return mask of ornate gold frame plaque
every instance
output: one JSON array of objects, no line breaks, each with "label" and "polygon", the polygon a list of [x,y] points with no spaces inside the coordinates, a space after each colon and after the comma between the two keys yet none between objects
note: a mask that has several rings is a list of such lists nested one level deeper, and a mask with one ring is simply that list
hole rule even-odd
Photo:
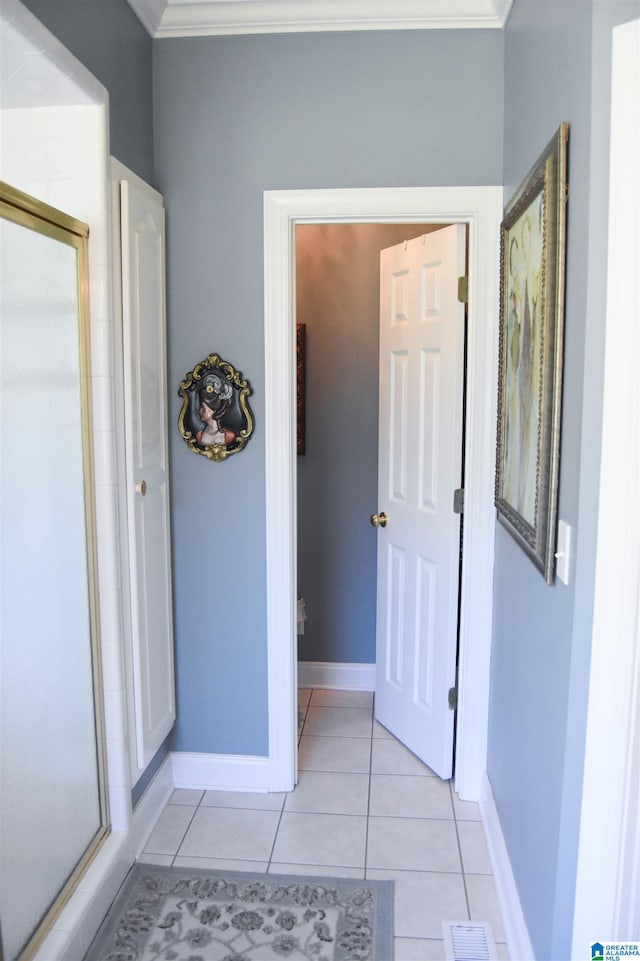
[{"label": "ornate gold frame plaque", "polygon": [[214,461],[221,461],[242,450],[253,432],[254,426],[253,416],[248,403],[248,397],[252,391],[250,385],[234,367],[213,353],[193,368],[180,383],[178,393],[183,402],[179,418],[179,430],[189,449]]}]

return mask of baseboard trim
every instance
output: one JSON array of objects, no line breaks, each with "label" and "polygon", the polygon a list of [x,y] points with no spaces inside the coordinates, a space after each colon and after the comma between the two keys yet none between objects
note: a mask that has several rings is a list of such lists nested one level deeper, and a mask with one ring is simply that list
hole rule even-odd
[{"label": "baseboard trim", "polygon": [[479,804],[500,907],[502,913],[509,950],[509,956],[524,961],[534,961],[534,954],[518,893],[490,782],[485,772],[483,777],[482,792]]},{"label": "baseboard trim", "polygon": [[248,792],[267,792],[269,788],[270,762],[268,757],[209,754],[185,752],[173,752],[171,756],[173,783],[176,788],[188,788],[206,790],[218,790]]},{"label": "baseboard trim", "polygon": [[140,798],[133,812],[131,826],[128,838],[128,844],[133,854],[133,859],[137,859],[142,851],[157,821],[165,807],[174,789],[174,783],[171,756],[168,753]]},{"label": "baseboard trim", "polygon": [[371,691],[375,691],[375,679],[376,665],[367,663],[350,663],[312,662],[298,661],[298,686],[305,688],[316,688]]}]

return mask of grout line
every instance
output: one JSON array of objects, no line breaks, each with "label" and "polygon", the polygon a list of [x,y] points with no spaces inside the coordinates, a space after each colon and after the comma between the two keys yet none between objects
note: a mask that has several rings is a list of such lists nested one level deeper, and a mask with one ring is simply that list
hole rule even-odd
[{"label": "grout line", "polygon": [[371,797],[372,775],[372,760],[373,738],[372,736],[370,741],[369,760],[368,787],[366,824],[365,837],[364,862],[363,868],[364,870],[364,879],[367,879],[368,863],[368,847],[369,835],[370,815]]},{"label": "grout line", "polygon": [[[301,724],[298,736],[298,749],[299,751],[301,741],[306,723],[309,711],[310,701],[304,706],[303,713],[302,724]],[[300,711],[300,705],[298,705],[298,711]]]},{"label": "grout line", "polygon": [[368,790],[365,847],[364,870],[364,878],[367,879],[368,873],[368,852],[369,830],[370,823],[371,793],[373,770],[372,772],[373,758],[373,733],[375,714],[375,693],[371,706],[371,734],[369,755]]},{"label": "grout line", "polygon": [[276,844],[283,817],[286,800],[285,798],[282,805],[279,816],[277,825],[268,859],[265,873],[269,874],[270,869],[273,859]]},{"label": "grout line", "polygon": [[381,819],[402,821],[406,820],[421,821],[438,821],[447,824],[453,824],[455,819],[452,817],[444,817],[437,815],[426,815],[412,814],[408,815],[398,814],[384,814],[380,815],[370,815],[377,820]]},{"label": "grout line", "polygon": [[[460,861],[462,879],[468,916],[468,919],[471,920],[471,915],[469,895],[467,886],[466,875],[462,853],[460,837],[458,827],[458,822],[455,813],[455,804],[454,806],[454,822],[457,842]],[[449,787],[451,792],[453,788],[450,781]],[[452,803],[453,805],[453,798],[451,794]]]},{"label": "grout line", "polygon": [[[197,810],[199,809],[200,803],[200,802],[195,806],[194,806],[192,815],[188,822],[182,835],[181,839],[178,843],[176,850],[172,857],[171,864],[170,866],[173,866],[175,862],[175,858],[179,855],[180,849],[191,826]],[[203,791],[202,797],[204,797],[204,793]]]}]

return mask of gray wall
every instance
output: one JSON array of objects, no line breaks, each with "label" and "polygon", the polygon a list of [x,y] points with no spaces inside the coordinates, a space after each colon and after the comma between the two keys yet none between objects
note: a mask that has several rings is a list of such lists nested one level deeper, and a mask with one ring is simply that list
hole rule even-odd
[{"label": "gray wall", "polygon": [[[494,578],[494,629],[491,669],[491,696],[488,771],[536,957],[544,960],[562,956],[551,952],[565,757],[565,738],[571,669],[574,586],[548,585],[505,530],[497,524]],[[571,201],[568,211],[568,248],[559,516],[576,529],[578,504],[587,263],[587,230],[589,171],[591,50],[591,4],[585,0],[529,0],[514,4],[505,37],[505,202],[509,199],[559,125],[569,120]]]},{"label": "gray wall", "polygon": [[261,432],[264,408],[262,190],[275,188],[386,185],[492,184],[505,181],[510,196],[562,120],[571,122],[569,233],[560,515],[576,529],[574,585],[549,587],[500,526],[496,528],[495,611],[490,722],[489,774],[537,958],[569,958],[584,743],[596,534],[606,279],[610,45],[612,25],[640,16],[640,0],[516,0],[506,31],[350,34],[159,41],[153,44],[157,181],[152,171],[150,41],[124,0],[26,0],[26,4],[110,90],[112,151],[126,164],[164,191],[169,209],[169,296],[171,383],[176,390],[179,379],[212,349],[238,365],[253,382],[257,430],[245,453],[219,466],[189,453],[174,429],[172,438],[174,551],[179,718],[177,749],[259,754],[267,750],[264,561],[264,444]]},{"label": "gray wall", "polygon": [[298,500],[298,591],[304,595],[308,617],[303,635],[298,638],[299,660],[374,664],[376,653],[376,567],[377,535],[368,518],[377,508],[379,307],[380,250],[434,229],[433,225],[331,224],[309,224],[296,227],[296,276],[297,322],[306,324],[307,350],[306,385],[306,454],[297,458]]},{"label": "gray wall", "polygon": [[589,0],[516,0],[505,33],[505,108],[504,155],[505,201],[510,197],[562,120],[570,122],[567,281],[559,514],[574,530],[576,553],[571,585],[548,586],[504,530],[497,525],[488,773],[537,959],[570,958],[589,666],[597,509],[606,255],[606,157],[608,149],[608,59],[612,23],[639,10],[637,3],[592,4]]},{"label": "gray wall", "polygon": [[111,153],[149,183],[153,184],[152,81],[152,40],[125,0],[21,0],[24,4],[109,91]]},{"label": "gray wall", "polygon": [[496,184],[502,179],[503,33],[488,31],[385,32],[161,40],[154,44],[154,115],[156,174],[168,208],[168,303],[173,420],[178,420],[178,380],[212,350],[242,370],[253,384],[256,433],[243,453],[219,465],[189,452],[176,430],[172,434],[172,494],[178,701],[177,750],[258,754],[267,752],[264,439],[263,256],[262,196],[264,189],[401,185]]}]

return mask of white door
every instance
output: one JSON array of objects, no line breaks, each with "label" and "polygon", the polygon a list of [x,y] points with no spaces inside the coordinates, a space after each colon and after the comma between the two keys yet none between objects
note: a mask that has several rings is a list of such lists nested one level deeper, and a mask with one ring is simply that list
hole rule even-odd
[{"label": "white door", "polygon": [[164,210],[160,194],[132,175],[120,181],[124,396],[129,565],[131,600],[131,647],[134,727],[136,734],[132,771],[135,781],[151,760],[175,722],[172,595],[170,555],[165,298]]},{"label": "white door", "polygon": [[464,305],[458,301],[458,277],[465,273],[465,226],[456,224],[381,252],[380,343],[380,397],[378,571],[376,678],[376,718],[442,778],[452,777],[454,712],[449,705],[449,690],[455,687],[460,545],[460,517],[453,509],[454,490],[461,487],[464,360]]}]

